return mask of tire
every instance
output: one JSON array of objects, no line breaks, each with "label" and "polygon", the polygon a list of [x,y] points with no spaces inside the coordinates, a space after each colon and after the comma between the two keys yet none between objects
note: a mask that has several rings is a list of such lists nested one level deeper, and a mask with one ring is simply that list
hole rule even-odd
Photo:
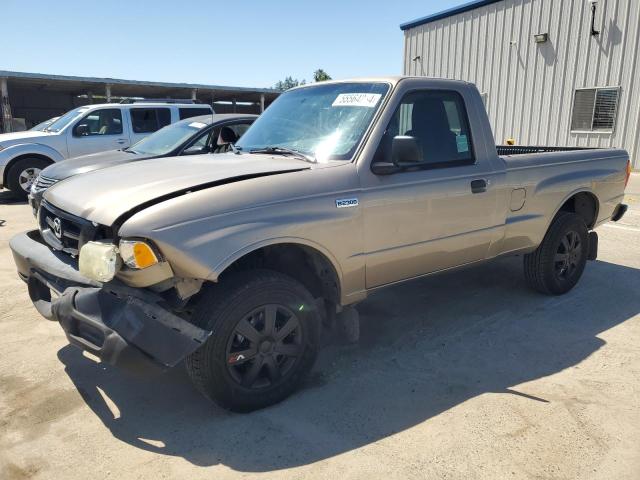
[{"label": "tire", "polygon": [[[525,280],[530,287],[541,293],[551,295],[559,295],[567,293],[575,286],[581,277],[585,267],[589,251],[589,244],[588,229],[582,217],[574,213],[562,212],[555,218],[538,248],[533,252],[524,256],[524,268]],[[575,245],[572,249],[572,241]]]},{"label": "tire", "polygon": [[[223,283],[207,287],[195,307],[193,323],[203,328],[211,330],[212,334],[204,345],[186,359],[187,371],[196,388],[206,397],[226,409],[241,412],[256,410],[276,403],[291,395],[313,366],[318,350],[321,316],[316,310],[314,298],[300,283],[281,273],[268,270],[249,270],[235,273],[224,279]],[[267,322],[274,326],[271,333]]]},{"label": "tire", "polygon": [[14,196],[23,200],[28,196],[31,184],[36,178],[40,171],[52,163],[38,157],[27,157],[19,160],[11,166],[7,174],[7,186]]}]

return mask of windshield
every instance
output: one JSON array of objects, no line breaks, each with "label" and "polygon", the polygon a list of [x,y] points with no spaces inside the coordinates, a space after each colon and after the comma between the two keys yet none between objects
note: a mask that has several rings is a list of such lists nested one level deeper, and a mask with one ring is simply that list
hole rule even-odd
[{"label": "windshield", "polygon": [[79,108],[71,110],[58,118],[57,120],[53,121],[49,127],[45,128],[44,131],[57,132],[61,131],[63,129],[80,115],[88,110],[88,108]]},{"label": "windshield", "polygon": [[182,122],[175,124],[169,125],[146,137],[127,149],[129,151],[137,153],[153,155],[166,155],[178,147],[208,125],[201,122],[193,121],[191,122]]},{"label": "windshield", "polygon": [[279,147],[298,151],[321,162],[329,160],[350,160],[389,88],[385,83],[361,83],[357,82],[320,85],[293,90],[283,94],[262,114],[236,144],[236,147],[244,152]]}]

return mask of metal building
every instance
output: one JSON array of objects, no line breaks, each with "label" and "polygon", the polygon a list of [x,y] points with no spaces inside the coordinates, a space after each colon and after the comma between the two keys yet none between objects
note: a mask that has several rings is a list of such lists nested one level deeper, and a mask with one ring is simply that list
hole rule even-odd
[{"label": "metal building", "polygon": [[404,73],[466,80],[476,84],[485,101],[497,143],[513,138],[517,144],[567,146],[620,147],[629,150],[635,169],[640,167],[640,0],[479,0],[436,14],[405,23],[400,26],[405,35],[404,54]]},{"label": "metal building", "polygon": [[4,71],[0,70],[0,133],[25,129],[81,105],[94,103],[117,102],[124,98],[161,98],[188,99],[210,104],[217,113],[260,113],[281,93],[272,89],[178,83],[158,82],[89,77],[83,77]]}]

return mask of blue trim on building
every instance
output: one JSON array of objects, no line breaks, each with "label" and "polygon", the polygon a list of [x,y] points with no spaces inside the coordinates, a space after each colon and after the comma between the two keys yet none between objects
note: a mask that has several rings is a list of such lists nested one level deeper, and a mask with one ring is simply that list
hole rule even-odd
[{"label": "blue trim on building", "polygon": [[458,14],[462,13],[495,3],[503,0],[475,0],[465,4],[455,7],[427,16],[401,24],[399,28],[403,31],[414,27],[426,24],[442,19]]}]

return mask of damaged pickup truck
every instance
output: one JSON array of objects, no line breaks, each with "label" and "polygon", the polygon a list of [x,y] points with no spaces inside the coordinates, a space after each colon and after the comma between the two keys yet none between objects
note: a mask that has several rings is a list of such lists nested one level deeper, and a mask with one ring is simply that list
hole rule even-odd
[{"label": "damaged pickup truck", "polygon": [[575,149],[540,153],[545,147],[516,147],[498,152],[481,98],[475,86],[460,81],[397,77],[314,84],[293,89],[280,96],[242,137],[233,150],[213,162],[206,156],[192,156],[179,162],[166,158],[117,166],[69,178],[48,189],[38,213],[39,229],[15,236],[10,243],[20,277],[25,280],[35,307],[45,317],[60,323],[70,342],[114,365],[132,368],[144,361],[171,368],[183,361],[197,389],[228,410],[247,411],[278,402],[292,393],[312,366],[317,353],[321,328],[343,315],[354,317],[353,307],[374,290],[395,283],[507,255],[523,255],[526,284],[543,294],[560,295],[575,287],[588,260],[597,256],[597,227],[626,213],[622,200],[631,167],[625,150]]}]

